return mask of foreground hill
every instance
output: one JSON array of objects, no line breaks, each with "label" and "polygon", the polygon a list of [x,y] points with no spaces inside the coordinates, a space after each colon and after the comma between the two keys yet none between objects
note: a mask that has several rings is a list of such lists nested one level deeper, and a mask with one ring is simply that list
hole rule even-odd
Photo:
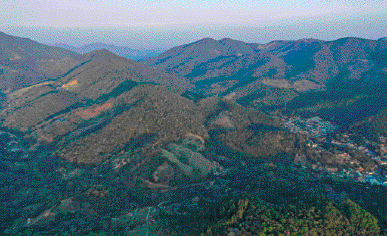
[{"label": "foreground hill", "polygon": [[[77,78],[73,78],[69,75],[57,81],[47,82],[22,89],[8,95],[7,108],[2,111],[1,117],[5,126],[25,133],[25,138],[30,138],[35,147],[52,143],[58,150],[59,155],[73,162],[86,163],[98,163],[125,150],[128,144],[142,138],[151,139],[160,146],[168,142],[180,140],[190,133],[206,139],[210,137],[217,139],[230,149],[255,156],[269,155],[275,152],[289,152],[295,144],[295,136],[286,137],[280,124],[272,118],[252,110],[247,110],[234,102],[217,98],[208,98],[196,104],[192,101],[180,95],[183,91],[174,87],[168,88],[151,85],[142,85],[133,80],[117,78],[93,79],[88,75],[76,74]],[[272,141],[278,142],[278,147],[266,150]],[[265,139],[265,135],[273,132],[273,137]],[[91,68],[98,71],[98,64]]]},{"label": "foreground hill", "polygon": [[110,44],[98,43],[92,43],[94,44],[90,44],[79,47],[76,47],[65,44],[55,44],[54,46],[62,48],[76,52],[82,54],[88,53],[93,51],[102,49],[106,49],[115,54],[132,60],[141,60],[157,56],[164,50],[160,49],[148,50],[144,50],[138,49],[138,50],[127,47],[111,45]]}]

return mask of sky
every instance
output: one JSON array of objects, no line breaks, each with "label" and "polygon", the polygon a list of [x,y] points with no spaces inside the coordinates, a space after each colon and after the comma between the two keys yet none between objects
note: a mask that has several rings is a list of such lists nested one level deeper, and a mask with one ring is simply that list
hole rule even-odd
[{"label": "sky", "polygon": [[108,43],[135,48],[167,48],[195,41],[209,36],[216,39],[231,38],[247,42],[266,43],[275,40],[292,40],[304,38],[316,38],[326,40],[332,40],[344,37],[359,37],[371,39],[376,39],[387,36],[387,0],[316,0],[191,0],[40,0],[0,0],[0,31],[17,36],[30,38],[39,42],[48,44],[65,43],[76,46],[97,42]]}]

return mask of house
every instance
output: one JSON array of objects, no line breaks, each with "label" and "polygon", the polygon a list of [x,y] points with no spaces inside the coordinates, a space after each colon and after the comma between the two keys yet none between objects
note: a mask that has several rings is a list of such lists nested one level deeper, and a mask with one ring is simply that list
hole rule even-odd
[{"label": "house", "polygon": [[339,145],[343,145],[344,144],[339,141],[334,140],[332,143],[333,144]]},{"label": "house", "polygon": [[344,160],[342,157],[338,156],[337,155],[337,159],[338,163],[343,164]]},{"label": "house", "polygon": [[360,167],[356,169],[360,172],[363,172],[364,170],[364,168]]},{"label": "house", "polygon": [[345,152],[339,155],[339,156],[345,159],[349,159],[351,156],[347,153]]}]

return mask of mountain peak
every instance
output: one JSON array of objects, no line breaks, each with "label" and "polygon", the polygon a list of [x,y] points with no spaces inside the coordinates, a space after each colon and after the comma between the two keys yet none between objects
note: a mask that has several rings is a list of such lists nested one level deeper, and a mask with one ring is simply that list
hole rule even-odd
[{"label": "mountain peak", "polygon": [[198,41],[195,42],[197,43],[213,43],[218,41],[212,38],[208,37],[206,38],[204,38]]},{"label": "mountain peak", "polygon": [[246,44],[246,43],[242,41],[229,38],[224,38],[218,41],[219,42],[223,44]]}]

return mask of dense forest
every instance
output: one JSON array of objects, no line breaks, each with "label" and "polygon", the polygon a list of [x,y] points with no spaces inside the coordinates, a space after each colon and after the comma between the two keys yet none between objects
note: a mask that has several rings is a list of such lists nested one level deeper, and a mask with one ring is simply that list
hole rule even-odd
[{"label": "dense forest", "polygon": [[233,171],[233,177],[230,181],[231,193],[214,202],[188,207],[185,214],[161,213],[160,217],[168,228],[173,227],[172,232],[178,232],[178,235],[302,235],[386,235],[387,218],[385,213],[387,212],[385,195],[386,191],[385,187],[381,186],[358,183],[351,181],[343,180],[314,171],[309,171],[301,167],[293,166],[287,162],[287,158],[277,156],[272,159],[282,159],[282,163],[259,163],[249,163],[239,168],[249,169],[242,173],[241,169]]},{"label": "dense forest", "polygon": [[383,82],[379,83],[375,83],[371,80],[359,81],[352,81],[343,79],[329,85],[330,89],[325,91],[310,92],[302,93],[290,101],[280,105],[265,106],[260,109],[266,112],[272,112],[276,111],[289,116],[294,116],[309,117],[318,116],[333,123],[338,125],[343,130],[350,130],[360,135],[375,141],[379,135],[387,136],[387,126],[385,117],[387,105],[387,96],[385,92],[387,88],[387,83]]}]

